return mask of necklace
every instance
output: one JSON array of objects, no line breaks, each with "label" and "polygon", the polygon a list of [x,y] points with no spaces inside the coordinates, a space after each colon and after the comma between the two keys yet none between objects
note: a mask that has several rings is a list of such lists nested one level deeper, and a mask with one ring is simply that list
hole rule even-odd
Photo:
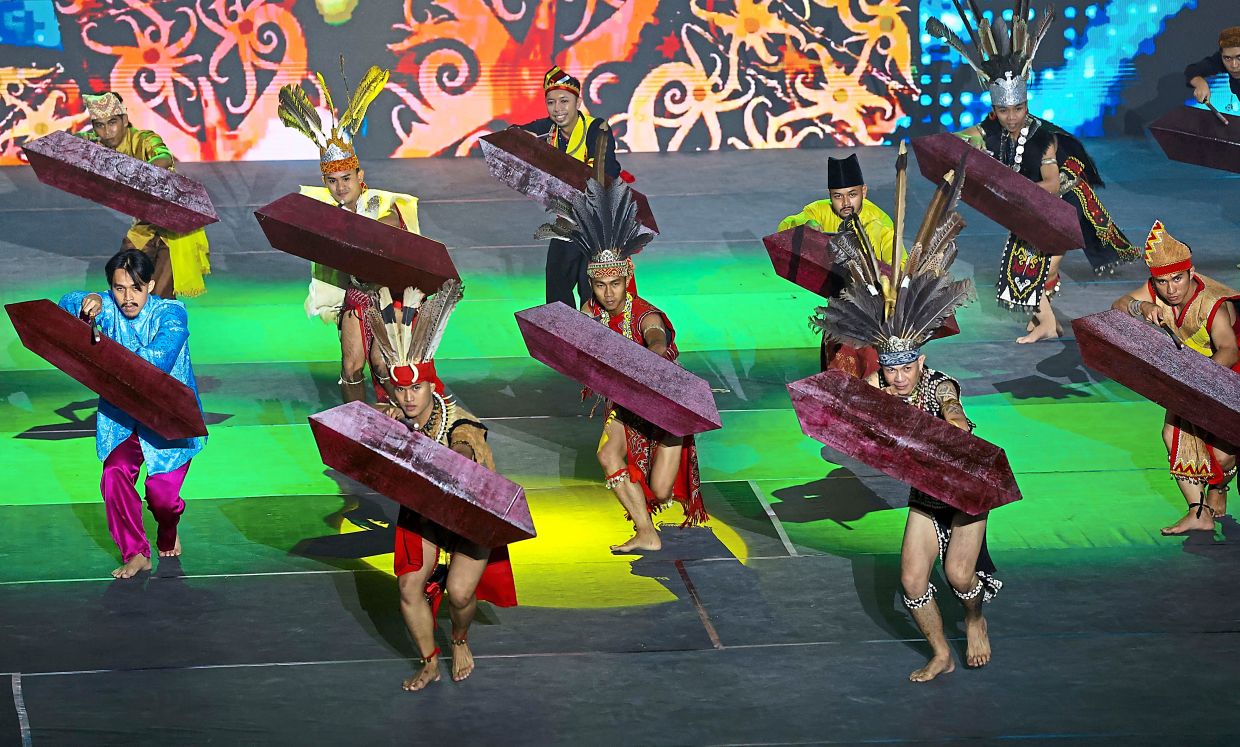
[{"label": "necklace", "polygon": [[[1015,150],[1011,167],[1015,171],[1020,171],[1032,122],[1028,117],[1025,123],[1015,141]],[[1005,134],[1005,149],[1011,147],[1012,139],[1011,134]]]},{"label": "necklace", "polygon": [[[436,392],[432,392],[433,400],[432,411],[425,424],[416,430],[438,442],[442,443],[447,431],[449,417],[448,406],[444,398]],[[437,428],[432,427],[436,424],[436,414],[440,415]]]},{"label": "necklace", "polygon": [[[623,317],[621,333],[628,339],[634,340],[632,329],[632,306],[633,298],[631,294],[626,293],[626,302],[622,313]],[[601,319],[604,324],[610,326],[611,316],[608,311],[600,305],[601,313]]]}]

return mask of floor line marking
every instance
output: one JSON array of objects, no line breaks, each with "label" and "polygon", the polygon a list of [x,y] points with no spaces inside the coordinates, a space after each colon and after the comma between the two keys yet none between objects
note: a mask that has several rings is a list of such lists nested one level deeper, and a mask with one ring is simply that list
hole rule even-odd
[{"label": "floor line marking", "polygon": [[[692,648],[645,650],[593,651],[523,651],[513,654],[475,654],[474,659],[545,659],[560,656],[610,656],[711,653],[715,651],[736,651],[748,649],[780,649],[811,648],[811,646],[880,645],[923,643],[924,638],[874,638],[866,640],[792,640],[782,643],[746,643],[710,648]],[[413,660],[398,655],[386,658],[352,659],[327,659],[316,661],[256,661],[238,664],[195,664],[188,666],[143,666],[133,669],[87,669],[52,671],[28,671],[19,675],[26,679],[97,674],[128,674],[143,671],[185,671],[231,669],[260,669],[272,666],[331,666],[343,664],[387,664]],[[1167,632],[1113,633],[1098,634],[1086,632],[1043,635],[1012,635],[1011,640],[1031,640],[1049,638],[1141,638],[1166,637]],[[1213,630],[1210,634],[1236,635],[1240,630]],[[963,642],[963,635],[950,635],[946,639],[953,643]]]},{"label": "floor line marking", "polygon": [[716,630],[697,592],[696,588],[688,574],[682,559],[676,559],[674,564],[688,592],[699,617],[710,639],[714,649],[719,650],[724,648]]},{"label": "floor line marking", "polygon": [[21,673],[12,673],[11,678],[11,688],[23,747],[32,747],[32,738],[30,724],[22,690],[21,679]]},{"label": "floor line marking", "polygon": [[776,514],[769,500],[753,479],[746,481],[766,513],[789,555],[793,557],[799,557],[799,553],[791,541],[781,521]]}]

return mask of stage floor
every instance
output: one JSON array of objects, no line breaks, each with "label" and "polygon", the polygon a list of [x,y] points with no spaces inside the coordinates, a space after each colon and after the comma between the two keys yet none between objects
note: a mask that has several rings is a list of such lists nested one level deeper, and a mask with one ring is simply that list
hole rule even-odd
[{"label": "stage floor", "polygon": [[[184,555],[135,580],[116,582],[107,574],[118,562],[99,499],[91,395],[21,347],[7,321],[0,325],[0,462],[0,673],[0,743],[345,744],[433,741],[468,744],[792,744],[1022,740],[1035,743],[1234,744],[1240,739],[1240,600],[1232,592],[1240,566],[1240,526],[1226,518],[1214,534],[1169,540],[1157,533],[1184,510],[1160,441],[1161,409],[1083,367],[1068,324],[1144,282],[1141,262],[1098,279],[1078,251],[1063,263],[1062,339],[1018,347],[1024,321],[995,306],[992,290],[1005,231],[969,209],[955,273],[974,276],[981,298],[958,316],[963,333],[928,347],[930,364],[959,378],[978,434],[1006,449],[1026,499],[993,513],[988,540],[1006,587],[987,611],[995,660],[982,671],[963,668],[924,686],[906,681],[928,652],[899,600],[898,553],[908,489],[825,450],[801,433],[784,386],[817,371],[818,345],[805,322],[817,299],[775,275],[759,238],[824,191],[826,150],[627,156],[664,232],[637,260],[641,294],[670,314],[686,366],[714,386],[725,428],[698,438],[709,526],[680,530],[678,507],[662,515],[666,548],[644,556],[611,556],[606,547],[629,536],[593,456],[600,428],[573,384],[526,356],[512,313],[542,303],[545,245],[531,238],[543,211],[490,178],[481,160],[386,161],[369,164],[367,182],[420,195],[423,233],[447,243],[466,283],[466,296],[441,348],[438,370],[462,404],[488,423],[499,470],[525,486],[539,537],[511,547],[521,607],[483,610],[471,636],[479,668],[464,684],[444,680],[415,695],[399,689],[414,654],[399,615],[391,558],[393,504],[322,467],[305,417],[339,403],[335,330],[303,316],[307,262],[270,250],[251,213],[318,174],[314,162],[188,164],[181,171],[206,183],[222,218],[210,228],[213,270],[206,295],[188,301],[192,352],[212,435],[185,482]],[[1240,181],[1230,174],[1167,162],[1150,140],[1088,142],[1109,185],[1099,195],[1132,240],[1140,244],[1155,217],[1194,248],[1199,271],[1237,286]],[[102,270],[128,220],[38,183],[27,168],[0,169],[0,297],[5,303],[104,287]],[[860,153],[876,203],[891,209],[894,153],[889,147]],[[964,654],[959,604],[939,593],[953,645]],[[912,170],[910,212],[918,221],[932,187]]]}]

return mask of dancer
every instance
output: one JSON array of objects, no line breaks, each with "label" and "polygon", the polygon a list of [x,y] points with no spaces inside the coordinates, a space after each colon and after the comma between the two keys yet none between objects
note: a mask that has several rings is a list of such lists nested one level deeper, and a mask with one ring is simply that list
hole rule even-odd
[{"label": "dancer", "polygon": [[[180,236],[135,218],[121,245],[121,249],[136,249],[150,256],[154,263],[154,295],[164,299],[197,296],[206,291],[203,276],[210,273],[209,247],[205,231],[200,228]],[[90,118],[91,130],[78,134],[83,138],[120,153],[171,171],[176,171],[176,161],[161,137],[153,131],[137,129],[131,125],[123,102],[118,94],[109,91],[98,95],[83,94],[82,98]]]},{"label": "dancer", "polygon": [[[654,237],[636,221],[636,205],[627,184],[618,181],[605,188],[592,178],[583,196],[556,209],[558,221],[541,226],[537,238],[557,237],[587,258],[585,265],[593,296],[584,302],[581,311],[618,333],[671,361],[678,359],[674,328],[665,314],[630,290],[634,269],[632,257]],[[608,403],[602,438],[596,454],[611,489],[634,523],[635,535],[626,542],[610,547],[615,552],[661,549],[661,541],[651,517],[674,499],[682,504],[686,515],[681,527],[700,524],[708,519],[701,495],[697,451],[693,436],[675,437],[614,403]]]},{"label": "dancer", "polygon": [[[547,141],[549,145],[594,168],[596,158],[603,157],[603,173],[609,178],[622,178],[623,172],[615,154],[615,139],[604,119],[593,117],[580,110],[581,81],[554,65],[544,76],[543,88],[548,116],[517,127]],[[573,296],[574,287],[582,304],[591,297],[590,283],[585,271],[585,262],[580,253],[564,241],[552,240],[548,248],[546,267],[546,303],[560,301],[571,307],[578,305]],[[601,155],[599,151],[600,140],[603,144]],[[633,177],[625,175],[630,182]]]},{"label": "dancer", "polygon": [[1219,51],[1185,68],[1184,73],[1187,85],[1193,89],[1193,96],[1199,103],[1212,104],[1208,78],[1228,73],[1228,81],[1234,100],[1228,107],[1229,112],[1240,109],[1240,25],[1222,29],[1218,39]]},{"label": "dancer", "polygon": [[[417,691],[441,678],[438,661],[439,648],[435,644],[435,605],[427,597],[427,582],[436,568],[441,551],[449,556],[445,587],[452,625],[452,680],[460,681],[468,678],[476,666],[467,638],[479,599],[504,607],[517,605],[516,593],[506,547],[490,549],[477,545],[402,506],[396,528],[394,570],[398,578],[401,613],[420,654],[418,671],[403,683],[404,690]],[[461,285],[452,279],[424,305],[412,326],[398,318],[389,318],[386,325],[375,330],[375,346],[391,371],[392,403],[377,407],[391,417],[493,471],[494,464],[484,425],[444,394],[444,385],[436,373],[434,356],[449,318],[461,296]]]},{"label": "dancer", "polygon": [[[1160,222],[1156,221],[1147,238],[1144,255],[1151,277],[1142,287],[1117,299],[1112,307],[1161,327],[1187,347],[1210,358],[1221,366],[1240,372],[1240,353],[1237,348],[1237,334],[1240,330],[1240,293],[1195,271],[1189,247],[1173,237]],[[1213,530],[1215,518],[1225,515],[1228,484],[1236,471],[1236,448],[1168,411],[1163,428],[1163,440],[1168,452],[1170,470],[1188,504],[1187,514],[1174,524],[1162,529],[1163,535],[1177,535],[1194,530]]]},{"label": "dancer", "polygon": [[[135,485],[145,462],[147,473],[145,487],[147,504],[158,525],[156,543],[160,557],[180,556],[182,548],[177,527],[185,506],[180,494],[192,458],[204,448],[206,437],[166,441],[108,401],[100,397],[96,425],[96,449],[103,466],[101,489],[109,530],[121,554],[122,565],[112,571],[113,577],[125,579],[152,568],[150,543],[143,527],[141,499]],[[123,249],[106,263],[105,272],[111,290],[107,293],[71,292],[60,298],[59,306],[72,314],[84,316],[103,333],[198,393],[189,353],[187,315],[182,303],[154,295],[156,264],[148,254],[134,249]]]},{"label": "dancer", "polygon": [[[801,212],[784,218],[778,225],[779,232],[802,225],[824,233],[837,233],[844,229],[857,233],[855,223],[859,225],[884,265],[890,266],[893,254],[893,221],[884,211],[868,199],[868,189],[856,153],[842,159],[828,157],[827,172],[828,198],[813,202],[805,206]],[[824,338],[820,350],[820,369],[838,368],[863,377],[877,370],[877,360],[871,348],[856,349]]]},{"label": "dancer", "polygon": [[[1036,30],[1028,28],[1029,0],[1016,0],[1011,31],[998,15],[993,27],[983,18],[975,28],[962,13],[961,19],[974,44],[966,44],[940,21],[931,17],[925,29],[957,50],[977,74],[982,87],[991,94],[992,112],[979,124],[957,134],[1053,194],[1061,197],[1076,209],[1085,241],[1084,252],[1096,274],[1112,272],[1119,263],[1135,260],[1139,254],[1102,205],[1093,189],[1105,186],[1096,167],[1080,141],[1052,123],[1029,114],[1027,83],[1038,47],[1055,17],[1053,9],[1046,9]],[[1032,314],[1025,333],[1016,342],[1030,343],[1059,336],[1061,332],[1049,300],[1060,288],[1059,267],[1062,256],[1045,256],[1028,242],[1012,233],[1005,244],[996,297],[1002,306]]]},{"label": "dancer", "polygon": [[[300,186],[300,193],[315,199],[414,233],[419,231],[417,199],[411,195],[374,189],[367,185],[353,142],[370,104],[382,90],[390,75],[389,71],[372,66],[352,94],[343,113],[337,115],[327,86],[321,74],[316,74],[327,108],[333,113],[332,129],[325,130],[304,88],[289,84],[280,89],[278,113],[283,123],[313,141],[320,150],[320,168],[324,186]],[[344,402],[365,400],[364,370],[369,363],[373,388],[378,402],[388,401],[390,384],[383,363],[372,355],[373,327],[366,315],[385,309],[380,302],[381,284],[349,276],[312,262],[312,274],[305,306],[306,314],[339,327],[341,349],[341,374],[338,382]],[[419,289],[389,289],[385,298],[401,297],[406,308],[416,309],[424,294]]]},{"label": "dancer", "polygon": [[[831,338],[855,346],[873,345],[881,368],[869,381],[885,392],[967,431],[974,429],[961,404],[959,381],[927,366],[921,348],[947,317],[968,300],[974,290],[970,280],[953,281],[947,273],[956,256],[955,238],[964,224],[955,208],[962,173],[949,180],[930,205],[909,255],[905,272],[885,274],[873,255],[841,235],[844,244],[833,242],[838,257],[854,279],[841,298],[816,311],[810,322]],[[910,674],[911,681],[924,682],[955,669],[930,578],[936,557],[941,561],[949,583],[964,607],[967,637],[966,663],[971,667],[985,666],[992,657],[982,603],[993,598],[1003,584],[993,577],[994,567],[986,548],[985,535],[988,513],[971,516],[913,488],[901,553],[901,574],[905,603],[933,651],[930,662]],[[903,225],[903,189],[897,188],[896,226]]]}]

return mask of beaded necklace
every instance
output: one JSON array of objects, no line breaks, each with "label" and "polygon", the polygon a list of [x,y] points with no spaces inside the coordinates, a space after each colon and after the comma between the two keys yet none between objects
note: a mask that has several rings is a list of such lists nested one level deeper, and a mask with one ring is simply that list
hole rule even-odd
[{"label": "beaded necklace", "polygon": [[[432,412],[425,425],[416,429],[420,432],[438,442],[442,443],[447,434],[448,422],[450,418],[450,411],[451,405],[445,401],[445,398],[436,392],[432,392],[433,399]],[[438,428],[434,428],[437,413],[440,417],[438,421]]]},{"label": "beaded necklace", "polygon": [[[627,338],[631,340],[635,339],[632,332],[632,305],[633,299],[631,294],[626,293],[626,299],[623,313],[622,334]],[[607,310],[599,304],[601,311],[601,319],[604,324],[610,326],[610,322],[611,316]]]}]

